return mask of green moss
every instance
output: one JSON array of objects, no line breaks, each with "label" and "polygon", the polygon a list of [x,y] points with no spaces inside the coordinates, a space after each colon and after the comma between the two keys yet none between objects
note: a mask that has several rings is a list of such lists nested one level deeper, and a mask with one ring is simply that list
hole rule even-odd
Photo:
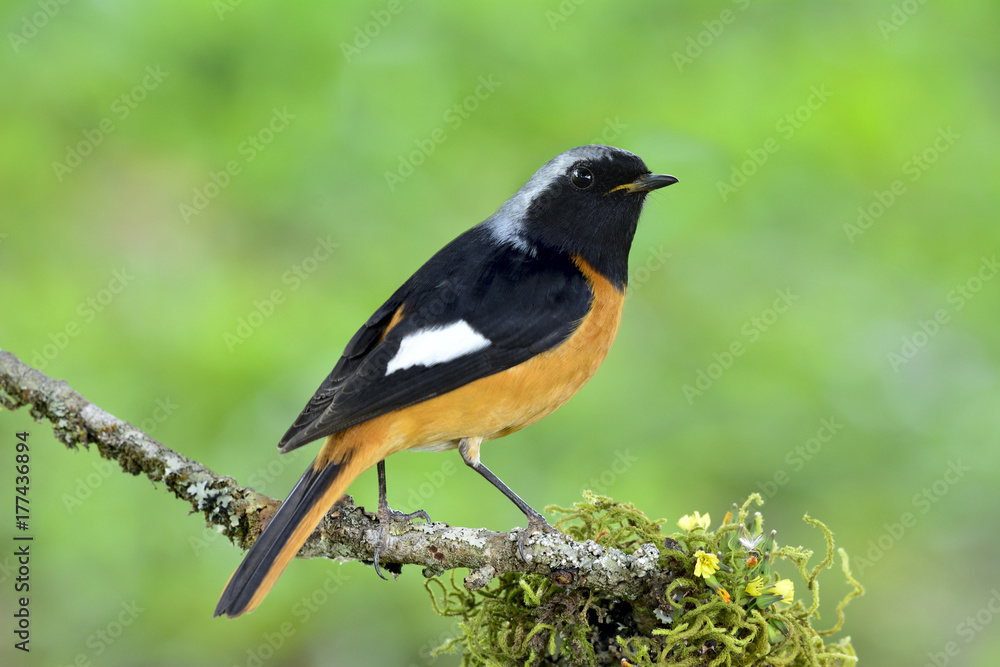
[{"label": "green moss", "polygon": [[[839,549],[843,572],[853,589],[837,606],[838,622],[831,628],[818,632],[811,624],[818,619],[820,572],[832,566],[836,550],[831,532],[820,522],[807,516],[803,519],[822,532],[826,540],[826,557],[810,569],[811,550],[774,544],[773,534],[765,539],[761,513],[750,516],[750,503],[763,504],[759,494],[752,494],[741,507],[735,507],[714,533],[700,527],[668,536],[660,533],[665,520],[652,521],[632,505],[585,492],[583,501],[570,508],[550,507],[546,510],[563,516],[555,525],[578,541],[590,540],[630,553],[644,543],[653,543],[660,549],[659,568],[641,594],[626,600],[582,588],[563,588],[542,574],[504,573],[482,590],[470,592],[456,581],[454,570],[448,579],[434,577],[426,582],[436,612],[458,618],[459,635],[438,648],[438,652],[463,651],[463,666],[552,665],[651,665],[724,666],[756,665],[837,667],[858,662],[848,637],[829,644],[824,638],[842,629],[844,605],[864,590],[850,573],[846,553]],[[775,558],[793,563],[811,597],[808,607],[799,599],[787,604],[774,590],[751,595],[746,585],[757,579],[760,589],[773,585],[778,577],[769,570]],[[694,574],[697,551],[718,555],[722,567],[708,578]]]}]

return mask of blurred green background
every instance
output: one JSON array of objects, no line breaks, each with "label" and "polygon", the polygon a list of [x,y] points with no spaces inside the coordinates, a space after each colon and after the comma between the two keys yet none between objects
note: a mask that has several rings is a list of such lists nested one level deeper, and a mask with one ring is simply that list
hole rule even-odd
[{"label": "blurred green background", "polygon": [[[491,213],[551,156],[595,140],[631,150],[681,183],[649,198],[633,248],[631,292],[617,344],[593,382],[551,418],[485,449],[484,461],[533,505],[570,504],[588,487],[673,521],[692,510],[709,511],[717,524],[730,504],[760,490],[767,522],[783,542],[823,547],[801,518],[807,512],[829,523],[868,592],[851,606],[846,627],[866,665],[985,665],[1000,662],[999,610],[1000,279],[997,275],[1000,129],[1000,7],[994,2],[939,3],[560,2],[536,3],[133,3],[4,2],[0,64],[0,345],[168,445],[269,495],[283,499],[316,448],[280,458],[274,445],[364,319],[436,249]],[[417,568],[386,584],[363,564],[295,561],[257,612],[233,622],[210,618],[217,596],[242,554],[161,488],[108,467],[93,451],[68,452],[24,411],[0,414],[4,480],[13,479],[13,433],[28,428],[32,444],[32,653],[15,655],[8,630],[0,654],[30,665],[255,665],[457,665],[457,657],[427,655],[454,627],[432,612]],[[503,530],[524,523],[516,509],[450,454],[404,454],[388,462],[389,499],[398,510],[424,508],[438,521]],[[13,595],[9,555],[0,574],[0,613],[9,627]],[[846,587],[834,571],[824,592],[824,623]],[[375,504],[374,470],[350,488],[359,503]],[[333,575],[337,593],[313,606],[309,596]]]}]

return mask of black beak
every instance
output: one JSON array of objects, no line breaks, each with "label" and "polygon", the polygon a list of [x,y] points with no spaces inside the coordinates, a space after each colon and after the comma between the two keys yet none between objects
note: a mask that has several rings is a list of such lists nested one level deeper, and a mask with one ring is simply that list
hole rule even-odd
[{"label": "black beak", "polygon": [[609,191],[608,194],[617,190],[624,190],[630,193],[638,193],[647,192],[677,183],[678,179],[670,175],[660,174],[646,174],[629,183],[618,186]]}]

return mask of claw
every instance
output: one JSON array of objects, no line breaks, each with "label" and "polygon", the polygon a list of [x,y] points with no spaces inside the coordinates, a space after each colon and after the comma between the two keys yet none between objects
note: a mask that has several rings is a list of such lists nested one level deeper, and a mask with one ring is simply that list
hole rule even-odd
[{"label": "claw", "polygon": [[422,509],[409,513],[405,513],[389,508],[387,503],[384,504],[380,502],[377,514],[380,524],[378,540],[374,553],[374,568],[377,575],[384,580],[389,580],[383,573],[380,564],[380,552],[387,547],[390,525],[394,522],[408,522],[419,517],[429,523],[431,522],[429,515]]},{"label": "claw", "polygon": [[391,516],[393,521],[409,522],[415,519],[422,519],[431,524],[431,519],[426,511],[421,509],[410,513],[405,513],[395,510],[389,510]]}]

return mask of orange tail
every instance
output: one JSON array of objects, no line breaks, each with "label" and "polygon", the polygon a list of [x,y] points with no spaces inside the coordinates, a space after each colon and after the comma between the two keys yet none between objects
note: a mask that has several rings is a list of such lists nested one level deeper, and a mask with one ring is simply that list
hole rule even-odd
[{"label": "orange tail", "polygon": [[[265,529],[251,547],[227,584],[215,609],[214,616],[225,615],[232,618],[255,609],[268,593],[277,579],[328,511],[344,493],[351,482],[372,464],[363,455],[355,456],[350,452],[335,461],[327,454],[334,444],[328,439],[316,460],[306,471]],[[318,471],[317,462],[322,466]]]}]

